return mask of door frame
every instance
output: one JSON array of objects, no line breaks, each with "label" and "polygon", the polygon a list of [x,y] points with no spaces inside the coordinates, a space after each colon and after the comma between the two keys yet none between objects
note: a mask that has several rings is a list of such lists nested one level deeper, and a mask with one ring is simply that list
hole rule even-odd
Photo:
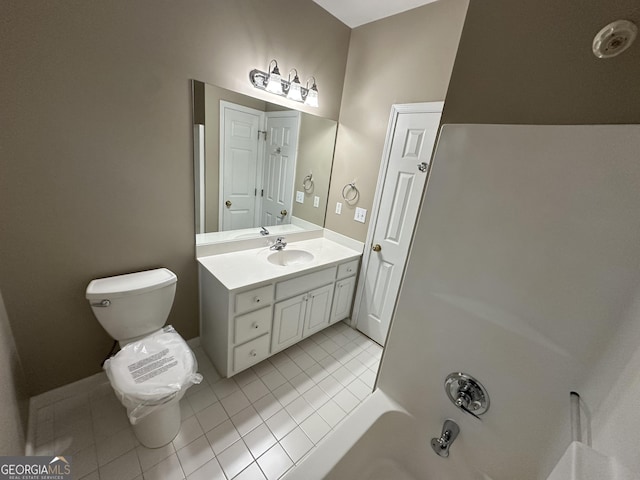
[{"label": "door frame", "polygon": [[[249,114],[254,114],[260,117],[258,132],[258,143],[256,173],[255,186],[256,184],[256,190],[260,187],[262,170],[264,159],[265,142],[260,142],[260,135],[265,129],[266,121],[265,114],[266,112],[249,107],[220,99],[219,108],[219,130],[218,134],[219,152],[219,163],[218,167],[219,171],[218,188],[219,201],[218,210],[218,231],[222,231],[224,210],[224,160],[225,138],[224,134],[226,126],[225,121],[225,108],[231,108]],[[261,197],[256,194],[254,204],[254,223],[256,223],[256,213],[261,206]]]},{"label": "door frame", "polygon": [[[404,104],[392,104],[391,111],[383,151],[381,163],[372,206],[370,220],[364,245],[364,249],[356,289],[352,314],[349,324],[356,329],[364,290],[368,264],[371,256],[371,247],[378,219],[383,189],[386,178],[397,119],[400,114],[417,113],[442,113],[444,101]],[[430,169],[439,134],[438,130],[430,158],[429,167]],[[412,238],[415,233],[415,229],[420,213],[420,208],[413,227]],[[391,328],[391,324],[385,338],[388,339]],[[425,190],[428,183],[428,176],[424,186]],[[393,303],[397,304],[398,296]],[[424,198],[424,189],[421,196]],[[393,310],[395,315],[395,304]]]}]

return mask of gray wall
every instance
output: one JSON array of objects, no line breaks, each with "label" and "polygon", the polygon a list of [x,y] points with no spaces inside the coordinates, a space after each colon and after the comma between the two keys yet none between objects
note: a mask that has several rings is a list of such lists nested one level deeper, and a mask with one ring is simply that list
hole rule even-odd
[{"label": "gray wall", "polygon": [[[394,104],[444,100],[465,16],[468,0],[443,0],[356,28],[352,32],[343,95],[325,226],[330,229],[364,242],[366,237],[391,107]],[[344,185],[355,180],[361,194],[357,205],[347,206],[341,195]],[[355,222],[353,218],[356,206],[368,209],[366,224]],[[343,202],[342,215],[334,214],[337,201]]]},{"label": "gray wall", "polygon": [[616,19],[628,19],[640,26],[640,3],[636,0],[597,0],[583,1],[529,0],[516,2],[509,0],[471,0],[446,100],[442,123],[570,124],[635,123],[640,122],[640,97],[638,88],[640,75],[640,47],[637,42],[629,50],[612,59],[597,59],[591,51],[592,39],[603,26]]},{"label": "gray wall", "polygon": [[0,389],[0,456],[17,455],[23,455],[25,450],[25,441],[28,411],[28,398],[25,379],[15,345],[1,293],[0,294],[0,366],[0,385],[3,385]]},{"label": "gray wall", "polygon": [[[324,224],[333,159],[337,127],[337,122],[320,117],[303,114],[301,118],[298,150],[296,162],[296,171],[294,185],[294,191],[302,191],[304,195],[304,203],[300,204],[294,201],[292,215],[317,225],[324,226]],[[312,175],[313,186],[306,192],[303,187],[303,180],[311,171]],[[314,196],[319,196],[319,207],[313,207]]]},{"label": "gray wall", "polygon": [[341,97],[350,30],[310,0],[225,0],[174,2],[147,0],[69,0],[53,2],[42,0],[6,0],[0,3],[0,111],[0,239],[0,285],[32,396],[97,372],[112,342],[91,313],[83,293],[92,278],[164,266],[174,271],[179,279],[175,302],[169,320],[186,339],[198,335],[197,271],[195,262],[191,108],[190,78],[249,94],[257,92],[248,81],[248,71],[257,67],[265,69],[270,59],[277,58],[283,71],[295,66],[303,76],[316,76],[321,94],[321,107],[315,112],[337,120]]}]

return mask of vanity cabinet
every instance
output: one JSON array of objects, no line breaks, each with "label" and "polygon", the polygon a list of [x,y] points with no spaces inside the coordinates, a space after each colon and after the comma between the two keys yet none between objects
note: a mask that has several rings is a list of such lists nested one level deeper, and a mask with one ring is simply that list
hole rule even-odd
[{"label": "vanity cabinet", "polygon": [[352,305],[356,282],[356,277],[354,276],[337,281],[335,287],[335,292],[333,298],[333,304],[330,319],[331,324],[338,322],[349,317],[352,309]]},{"label": "vanity cabinet", "polygon": [[204,266],[200,264],[200,337],[201,345],[220,373],[228,377],[236,374],[338,321],[349,317],[353,300],[359,258],[326,267],[318,268],[313,271],[277,277],[268,282],[264,282],[233,290],[228,289]]},{"label": "vanity cabinet", "polygon": [[276,353],[329,325],[331,303],[334,285],[330,284],[284,301],[275,303],[274,310],[271,352]]}]

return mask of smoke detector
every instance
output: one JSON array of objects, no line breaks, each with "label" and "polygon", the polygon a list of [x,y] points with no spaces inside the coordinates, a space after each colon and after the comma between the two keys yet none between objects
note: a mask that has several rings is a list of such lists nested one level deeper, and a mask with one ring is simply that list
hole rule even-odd
[{"label": "smoke detector", "polygon": [[598,32],[593,40],[592,49],[595,56],[599,58],[609,58],[617,56],[630,47],[634,40],[637,34],[637,26],[632,22],[625,20],[617,20],[607,25]]}]

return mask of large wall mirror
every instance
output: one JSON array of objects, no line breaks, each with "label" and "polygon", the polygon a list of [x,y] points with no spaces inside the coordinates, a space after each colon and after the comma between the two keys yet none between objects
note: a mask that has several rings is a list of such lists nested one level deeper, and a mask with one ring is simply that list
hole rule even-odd
[{"label": "large wall mirror", "polygon": [[335,121],[273,104],[216,86],[192,80],[193,95],[196,238],[197,245],[259,237],[262,227],[275,234],[291,232],[323,227],[325,217],[337,127]]}]

